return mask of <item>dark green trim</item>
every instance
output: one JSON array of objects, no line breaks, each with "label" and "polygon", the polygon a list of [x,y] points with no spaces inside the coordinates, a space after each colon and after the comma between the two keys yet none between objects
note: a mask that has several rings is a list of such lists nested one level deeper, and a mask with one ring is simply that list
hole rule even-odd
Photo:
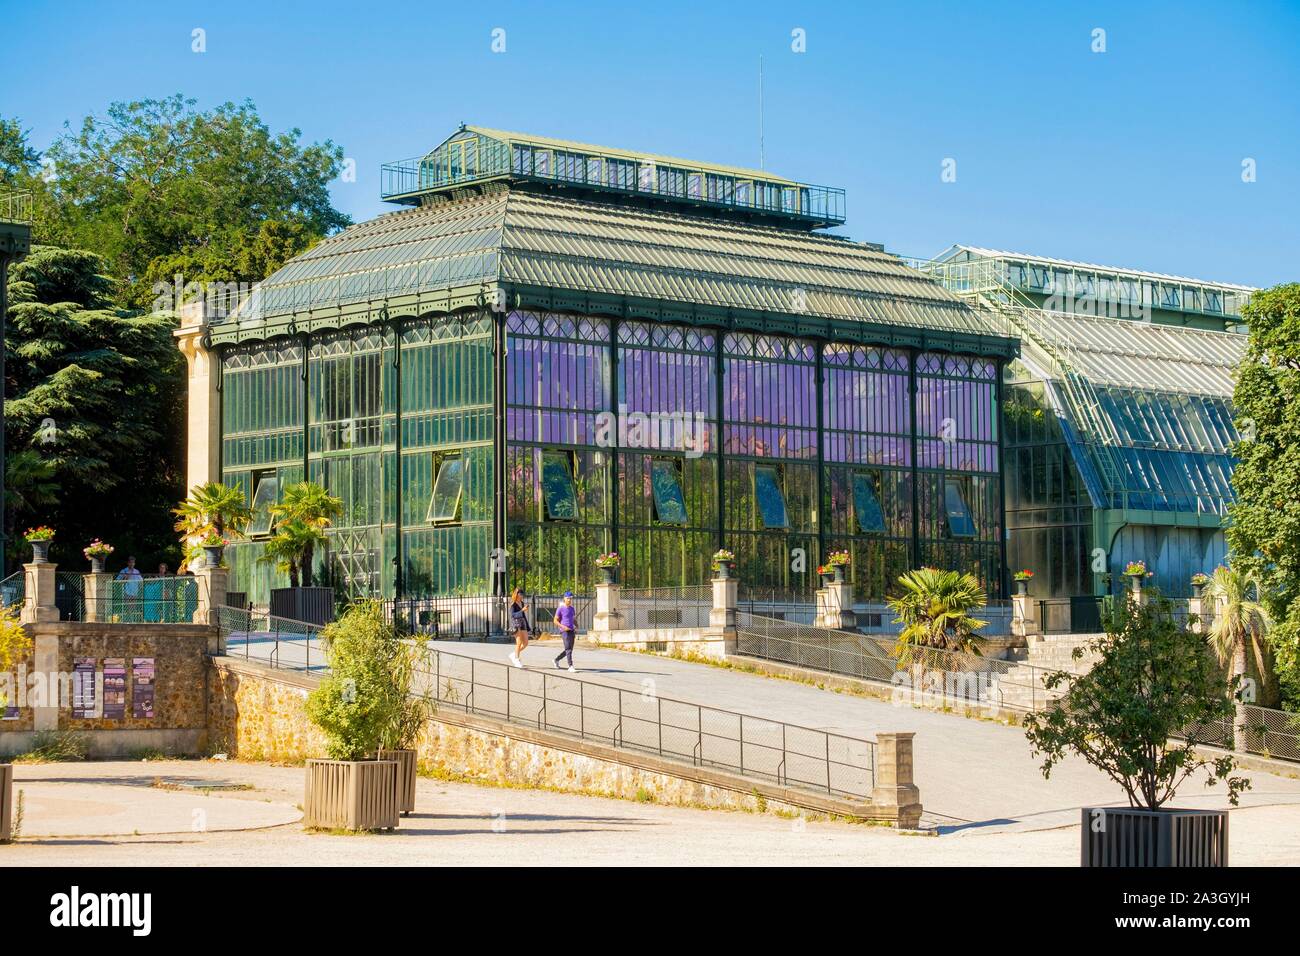
[{"label": "dark green trim", "polygon": [[919,451],[917,429],[917,380],[916,367],[920,351],[912,348],[909,352],[908,375],[910,462],[911,494],[911,554],[909,565],[914,569],[920,566],[919,464],[918,459]]}]

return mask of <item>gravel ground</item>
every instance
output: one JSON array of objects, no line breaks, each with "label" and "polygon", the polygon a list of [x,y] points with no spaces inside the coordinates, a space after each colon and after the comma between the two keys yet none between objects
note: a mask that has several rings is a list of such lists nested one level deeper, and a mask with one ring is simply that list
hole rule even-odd
[{"label": "gravel ground", "polygon": [[[1021,830],[967,828],[941,835],[907,835],[879,827],[832,822],[795,821],[774,816],[671,807],[542,791],[493,788],[420,779],[416,810],[394,834],[352,835],[309,834],[298,823],[243,831],[73,838],[30,838],[0,849],[0,866],[122,866],[541,865],[919,865],[1078,865],[1078,833],[1073,827]],[[99,800],[132,803],[141,779],[203,779],[251,786],[248,790],[207,793],[206,799],[292,806],[301,802],[302,768],[219,761],[19,765],[16,784],[40,780],[102,791]],[[1238,809],[1232,816],[1233,865],[1300,865],[1300,805],[1275,805]],[[27,830],[36,833],[39,823],[29,815]]]}]

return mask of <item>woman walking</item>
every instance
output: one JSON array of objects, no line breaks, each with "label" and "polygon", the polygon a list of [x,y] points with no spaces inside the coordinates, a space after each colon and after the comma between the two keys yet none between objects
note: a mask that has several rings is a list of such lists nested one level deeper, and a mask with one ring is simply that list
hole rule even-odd
[{"label": "woman walking", "polygon": [[511,627],[514,633],[515,649],[509,659],[514,666],[522,668],[523,666],[520,656],[529,643],[530,626],[527,613],[528,605],[524,600],[521,588],[515,587],[511,594],[510,617]]}]

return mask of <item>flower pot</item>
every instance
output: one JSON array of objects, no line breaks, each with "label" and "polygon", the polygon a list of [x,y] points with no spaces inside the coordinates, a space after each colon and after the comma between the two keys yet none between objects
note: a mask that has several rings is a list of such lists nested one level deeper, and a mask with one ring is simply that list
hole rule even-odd
[{"label": "flower pot", "polygon": [[92,573],[103,573],[105,569],[105,558],[101,556],[92,556],[90,559]]},{"label": "flower pot", "polygon": [[1028,596],[1028,589],[1029,581],[1021,579],[1015,581],[1016,594],[1020,596]]},{"label": "flower pot", "polygon": [[223,546],[203,546],[206,558],[206,566],[216,568],[221,566],[223,555]]},{"label": "flower pot", "polygon": [[309,827],[360,830],[395,829],[399,822],[397,783],[398,762],[393,760],[352,761],[311,759],[307,761],[306,772],[303,823]]},{"label": "flower pot", "polygon": [[834,581],[834,573],[829,571],[819,575],[821,584],[823,587],[830,584]]},{"label": "flower pot", "polygon": [[1191,585],[1192,589],[1192,596],[1196,599],[1203,599],[1207,585],[1193,582]]},{"label": "flower pot", "polygon": [[1149,809],[1125,807],[1082,808],[1081,829],[1081,867],[1226,867],[1228,863],[1228,810]]},{"label": "flower pot", "polygon": [[379,760],[391,760],[397,762],[397,772],[395,782],[395,790],[399,810],[404,816],[415,809],[415,793],[417,774],[417,752],[412,749],[395,749],[393,750],[380,750],[378,754]]},{"label": "flower pot", "polygon": [[48,563],[48,553],[50,545],[50,540],[46,540],[30,541],[33,553],[32,563],[39,564]]},{"label": "flower pot", "polygon": [[598,566],[599,578],[599,583],[606,585],[616,583],[618,567],[610,567]]},{"label": "flower pot", "polygon": [[733,563],[727,562],[723,562],[714,567],[715,578],[725,580],[732,578],[735,567]]},{"label": "flower pot", "polygon": [[843,583],[845,580],[845,565],[832,565],[832,579],[834,583]]}]

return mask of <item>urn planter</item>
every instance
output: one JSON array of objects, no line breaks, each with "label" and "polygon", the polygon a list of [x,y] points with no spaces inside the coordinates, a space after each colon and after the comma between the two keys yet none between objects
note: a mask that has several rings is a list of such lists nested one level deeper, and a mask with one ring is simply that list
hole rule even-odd
[{"label": "urn planter", "polygon": [[391,760],[397,763],[395,786],[399,811],[405,816],[415,809],[415,796],[417,773],[417,752],[412,749],[382,750],[378,754],[379,760]]},{"label": "urn planter", "polygon": [[50,540],[37,540],[29,542],[32,548],[33,554],[32,563],[39,564],[49,563],[48,555],[50,544]]},{"label": "urn planter", "polygon": [[102,557],[91,557],[90,560],[92,573],[103,573],[105,569],[105,559]]},{"label": "urn planter", "polygon": [[309,827],[360,830],[395,829],[399,823],[398,789],[398,762],[393,760],[344,761],[340,760],[308,759],[306,767],[304,810],[304,825]]},{"label": "urn planter", "polygon": [[730,579],[733,575],[735,568],[734,564],[727,562],[721,562],[714,570],[715,578],[723,580]]},{"label": "urn planter", "polygon": [[837,564],[832,566],[832,579],[834,583],[843,583],[845,580],[845,566]]},{"label": "urn planter", "polygon": [[1028,588],[1029,582],[1026,580],[1016,580],[1015,582],[1016,594],[1020,596],[1028,596]]},{"label": "urn planter", "polygon": [[597,568],[600,578],[600,583],[607,585],[616,583],[618,567],[607,567],[601,566]]},{"label": "urn planter", "polygon": [[1155,810],[1127,807],[1082,808],[1081,833],[1081,867],[1228,867],[1228,811],[1163,808]]},{"label": "urn planter", "polygon": [[216,568],[221,566],[224,550],[222,546],[204,546],[203,549],[205,553],[207,567]]}]

